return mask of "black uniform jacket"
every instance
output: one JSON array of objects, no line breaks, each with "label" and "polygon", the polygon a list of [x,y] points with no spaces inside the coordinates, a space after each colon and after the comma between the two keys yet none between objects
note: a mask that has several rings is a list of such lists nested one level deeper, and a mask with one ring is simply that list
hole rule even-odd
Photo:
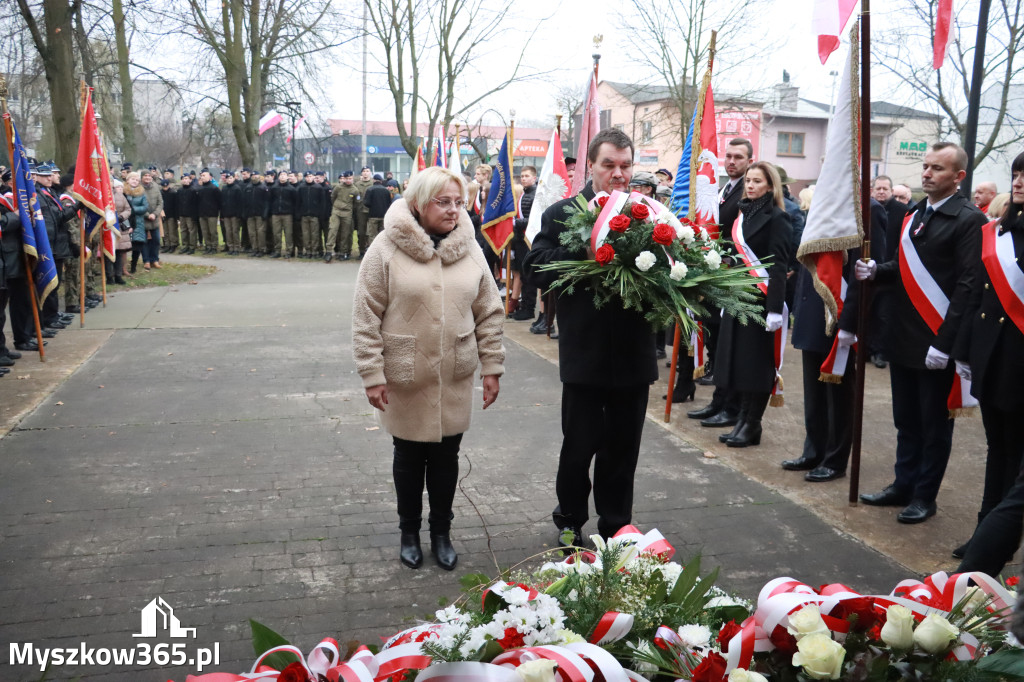
[{"label": "black uniform jacket", "polygon": [[197,189],[197,195],[198,213],[199,217],[211,217],[216,218],[220,216],[221,202],[221,190],[211,181],[207,183],[200,183]]}]

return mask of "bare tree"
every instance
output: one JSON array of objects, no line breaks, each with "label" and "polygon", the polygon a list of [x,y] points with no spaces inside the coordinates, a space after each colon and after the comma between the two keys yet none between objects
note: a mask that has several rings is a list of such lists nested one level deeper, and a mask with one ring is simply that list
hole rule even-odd
[{"label": "bare tree", "polygon": [[[630,9],[623,14],[629,26],[627,32],[636,61],[652,78],[636,85],[649,85],[660,91],[661,99],[671,101],[672,107],[656,107],[646,119],[655,128],[663,128],[676,137],[680,148],[684,145],[693,111],[697,101],[697,89],[707,65],[712,30],[718,31],[715,71],[716,80],[720,80],[741,68],[749,69],[765,31],[762,19],[769,7],[766,0],[654,0],[630,0]],[[756,82],[759,78],[746,78],[744,82]]]},{"label": "bare tree", "polygon": [[[486,56],[489,43],[500,42],[503,50],[511,42],[506,35],[512,24],[510,19],[514,3],[491,3],[484,0],[364,0],[369,22],[368,32],[382,47],[382,63],[390,92],[394,99],[397,127],[402,144],[411,157],[415,157],[419,141],[418,124],[425,121],[432,132],[440,123],[446,130],[453,120],[471,111],[493,94],[513,83],[541,75],[520,73],[533,31],[524,39],[510,58],[503,60],[507,65],[487,86],[473,88],[473,95],[466,99],[458,99],[459,85],[463,84],[481,58]],[[432,149],[432,140],[429,135],[423,153],[428,156]]]},{"label": "bare tree", "polygon": [[[20,17],[12,15],[0,16],[0,74],[5,76],[9,90],[8,104],[22,141],[27,148],[35,148],[40,144],[43,127],[43,120],[48,114],[48,90],[43,65],[28,33],[22,29]],[[7,159],[7,150],[5,146],[0,154],[3,158]]]},{"label": "bare tree", "polygon": [[555,101],[558,112],[563,115],[561,139],[567,145],[569,150],[575,150],[576,146],[575,134],[576,130],[575,123],[576,117],[583,107],[585,98],[585,93],[582,78],[578,84],[564,85],[557,90]]},{"label": "bare tree", "polygon": [[[948,51],[945,66],[939,70],[932,69],[932,47],[938,0],[901,0],[890,11],[901,19],[892,26],[880,32],[874,42],[876,62],[913,90],[913,105],[924,106],[948,119],[951,133],[963,143],[966,135],[967,101],[971,86],[977,26],[978,4],[974,2],[959,5],[955,18],[956,36]],[[974,162],[975,168],[992,153],[1011,147],[1019,147],[1024,137],[1024,111],[1020,111],[1020,102],[1011,100],[1011,85],[1024,86],[1024,0],[993,0],[987,30],[983,81],[995,90],[982,100],[982,115],[986,125],[980,126]]]}]

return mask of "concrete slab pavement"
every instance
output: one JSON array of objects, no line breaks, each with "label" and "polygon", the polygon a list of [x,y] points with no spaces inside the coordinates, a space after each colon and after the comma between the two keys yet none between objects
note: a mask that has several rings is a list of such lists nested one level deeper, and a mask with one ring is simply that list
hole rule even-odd
[{"label": "concrete slab pavement", "polygon": [[[430,563],[415,572],[399,565],[389,438],[379,429],[353,369],[348,321],[357,264],[223,259],[218,273],[193,286],[120,293],[109,308],[88,314],[89,330],[66,329],[56,341],[80,341],[84,363],[42,400],[0,443],[0,680],[33,680],[41,674],[26,665],[11,665],[9,644],[31,642],[38,647],[135,647],[142,608],[159,595],[185,626],[199,630],[187,648],[220,646],[220,671],[246,671],[253,661],[247,618],[267,623],[307,651],[323,636],[371,642],[432,613],[440,600],[457,596],[460,573],[492,573],[548,548],[555,536],[550,519],[558,446],[560,385],[550,362],[518,342],[526,323],[509,323],[507,375],[497,404],[477,414],[465,441],[453,536],[461,561],[453,574]],[[721,585],[750,597],[771,577],[788,574],[812,584],[837,580],[866,591],[888,590],[912,571],[820,518],[815,511],[725,465],[729,459],[704,457],[705,444],[693,444],[649,423],[636,483],[635,524],[660,528],[684,560],[701,552],[705,566],[721,565]],[[52,669],[50,679],[121,680],[182,680],[196,666],[136,664],[64,666]],[[6,378],[0,382],[4,403],[13,398]]]}]

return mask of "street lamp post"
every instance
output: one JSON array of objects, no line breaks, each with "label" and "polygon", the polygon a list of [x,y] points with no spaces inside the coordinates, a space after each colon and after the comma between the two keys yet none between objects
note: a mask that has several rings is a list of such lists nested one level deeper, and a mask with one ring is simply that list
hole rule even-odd
[{"label": "street lamp post", "polygon": [[295,145],[296,141],[295,128],[296,119],[301,116],[301,103],[292,101],[282,103],[287,108],[291,117],[291,135],[290,170],[296,169],[295,158]]}]

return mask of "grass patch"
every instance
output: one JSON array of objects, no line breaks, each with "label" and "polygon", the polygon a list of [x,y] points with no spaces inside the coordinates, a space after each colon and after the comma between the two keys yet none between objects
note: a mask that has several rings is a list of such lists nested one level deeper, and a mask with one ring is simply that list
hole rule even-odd
[{"label": "grass patch", "polygon": [[114,292],[195,283],[200,279],[216,272],[218,268],[214,266],[161,262],[161,269],[144,270],[140,262],[135,275],[125,275],[126,284],[118,285],[108,281],[107,288],[109,292]]}]

